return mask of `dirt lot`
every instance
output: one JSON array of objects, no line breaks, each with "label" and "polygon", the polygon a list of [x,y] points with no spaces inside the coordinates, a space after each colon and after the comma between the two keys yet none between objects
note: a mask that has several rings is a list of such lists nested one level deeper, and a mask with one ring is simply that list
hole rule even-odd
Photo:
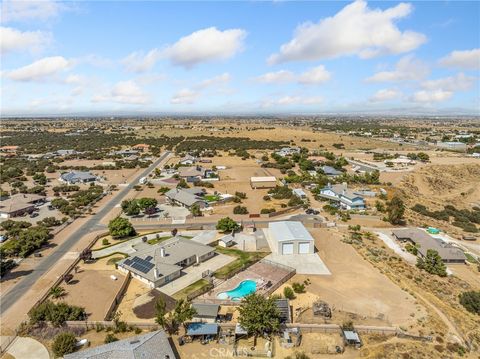
[{"label": "dirt lot", "polygon": [[[125,278],[123,274],[115,270],[113,265],[107,265],[108,259],[104,259],[92,264],[81,264],[77,273],[72,272],[74,277],[70,284],[63,284],[62,287],[66,290],[67,294],[62,300],[66,301],[69,304],[85,307],[86,311],[89,316],[89,320],[104,320],[106,314],[115,296],[118,292]],[[113,280],[109,277],[113,274],[118,280]]]},{"label": "dirt lot", "polygon": [[[332,276],[310,276],[296,275],[289,282],[302,282],[308,278],[312,282],[307,287],[307,293],[298,295],[292,303],[295,312],[297,308],[309,308],[312,302],[319,298],[339,310],[357,314],[359,321],[374,318],[381,318],[385,324],[401,326],[415,322],[416,318],[422,317],[424,313],[421,306],[417,305],[413,297],[398,287],[369,264],[349,245],[342,242],[339,235],[332,230],[324,229],[311,229],[311,233],[315,239],[315,244],[321,257],[332,273]],[[276,292],[282,293],[283,287]]]}]

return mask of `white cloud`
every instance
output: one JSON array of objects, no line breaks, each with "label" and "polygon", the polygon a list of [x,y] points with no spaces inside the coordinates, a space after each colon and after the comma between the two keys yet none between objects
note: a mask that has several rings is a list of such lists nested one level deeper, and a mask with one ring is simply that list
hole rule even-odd
[{"label": "white cloud", "polygon": [[301,74],[298,80],[299,83],[304,84],[321,84],[330,80],[331,76],[331,74],[327,71],[323,65],[320,65],[307,71]]},{"label": "white cloud", "polygon": [[109,95],[101,95],[95,96],[92,100],[92,102],[115,102],[123,104],[132,104],[136,105],[145,104],[149,102],[149,97],[132,79],[127,81],[122,81],[115,84],[110,91]]},{"label": "white cloud", "polygon": [[152,69],[156,62],[160,59],[162,55],[160,50],[156,49],[153,49],[146,54],[139,52],[134,52],[128,55],[128,56],[121,60],[121,62],[125,67],[127,71],[134,72],[144,72]]},{"label": "white cloud", "polygon": [[209,87],[215,85],[223,85],[231,81],[231,77],[229,73],[223,73],[223,74],[216,76],[212,78],[201,81],[199,84],[195,85],[195,87],[201,89]]},{"label": "white cloud", "polygon": [[61,56],[55,56],[53,57],[47,57],[36,61],[29,65],[19,68],[15,70],[7,71],[6,76],[11,80],[28,82],[29,81],[42,81],[47,80],[53,77],[59,73],[67,69],[70,65],[68,60]]},{"label": "white cloud", "polygon": [[408,55],[401,58],[397,63],[394,70],[390,71],[385,71],[379,72],[375,74],[371,77],[366,80],[369,82],[390,82],[409,81],[413,81],[420,80],[424,78],[428,75],[430,71],[428,66],[421,61],[414,58],[413,55]]},{"label": "white cloud", "polygon": [[183,66],[188,68],[203,62],[228,59],[232,57],[243,49],[243,41],[246,36],[246,32],[241,29],[232,29],[221,31],[214,27],[199,30],[187,36],[183,37],[173,44],[167,47],[161,54],[170,59],[173,64]]},{"label": "white cloud", "polygon": [[295,80],[295,75],[293,72],[285,70],[278,70],[280,71],[266,73],[255,78],[256,81],[262,83],[286,83],[291,82]]},{"label": "white cloud", "polygon": [[473,50],[454,51],[449,54],[445,57],[439,60],[439,64],[446,67],[449,67],[465,69],[470,69],[474,70],[476,69],[480,69],[480,49],[471,49]]},{"label": "white cloud", "polygon": [[190,89],[185,88],[176,93],[171,99],[170,102],[172,104],[193,104],[201,94],[197,91],[194,91]]},{"label": "white cloud", "polygon": [[319,96],[293,96],[287,95],[276,99],[272,99],[264,100],[261,106],[264,108],[279,106],[305,105],[317,105],[323,102],[323,99]]},{"label": "white cloud", "polygon": [[0,47],[3,54],[16,51],[24,51],[26,50],[35,52],[40,50],[44,47],[51,42],[51,34],[46,32],[38,31],[21,31],[13,28],[7,27],[0,27]]},{"label": "white cloud", "polygon": [[281,46],[279,53],[270,56],[269,63],[279,63],[291,61],[315,60],[352,55],[356,55],[362,58],[370,58],[384,54],[396,54],[408,52],[418,47],[426,41],[426,35],[408,30],[402,32],[396,25],[396,21],[409,15],[412,10],[411,4],[401,3],[385,10],[375,9],[368,9],[366,1],[358,0],[346,6],[334,16],[325,18],[316,23],[307,22],[297,27],[292,40]]},{"label": "white cloud", "polygon": [[304,85],[321,84],[326,82],[331,79],[331,74],[327,71],[323,65],[316,66],[318,67],[311,68],[307,70],[301,74],[297,75],[290,71],[284,70],[280,70],[276,72],[272,72],[266,73],[255,78],[254,80],[261,83],[277,84],[286,83],[296,82]]},{"label": "white cloud", "polygon": [[46,20],[59,15],[61,11],[65,10],[68,7],[63,3],[50,0],[36,0],[32,1],[26,0],[3,0],[1,5],[2,21],[5,22],[17,21]]},{"label": "white cloud", "polygon": [[428,90],[439,90],[437,89],[448,91],[466,91],[472,88],[476,80],[474,77],[467,76],[463,73],[460,73],[455,76],[453,76],[432,80],[425,81],[421,83],[421,87]]},{"label": "white cloud", "polygon": [[370,98],[371,103],[372,102],[381,102],[388,101],[396,99],[400,96],[401,96],[401,92],[398,91],[394,89],[382,89],[378,91]]},{"label": "white cloud", "polygon": [[423,90],[415,92],[412,99],[414,102],[425,103],[443,102],[449,99],[453,96],[453,92],[451,91],[445,91],[440,89],[438,90],[433,90],[429,91],[427,90]]}]

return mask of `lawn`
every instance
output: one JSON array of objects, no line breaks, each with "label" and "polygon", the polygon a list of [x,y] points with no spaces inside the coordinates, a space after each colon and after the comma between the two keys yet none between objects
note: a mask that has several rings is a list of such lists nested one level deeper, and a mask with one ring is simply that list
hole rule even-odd
[{"label": "lawn", "polygon": [[172,296],[175,300],[180,300],[178,299],[186,298],[191,294],[210,285],[208,281],[204,279],[201,279],[197,281],[179,291]]},{"label": "lawn", "polygon": [[211,202],[215,202],[220,200],[220,196],[216,195],[205,195],[204,198],[206,201]]},{"label": "lawn", "polygon": [[221,279],[229,277],[233,273],[237,273],[264,258],[269,253],[263,252],[246,252],[236,249],[231,249],[218,246],[217,245],[216,250],[219,253],[235,257],[237,259],[215,271],[214,276]]},{"label": "lawn", "polygon": [[122,256],[124,257],[118,257],[116,256],[109,259],[108,258],[107,265],[113,265],[117,263],[119,261],[127,257],[127,255]]},{"label": "lawn", "polygon": [[157,244],[166,240],[172,238],[172,236],[163,236],[165,237],[154,238],[147,241],[147,243],[148,243],[152,245]]},{"label": "lawn", "polygon": [[479,263],[476,259],[475,257],[470,254],[466,252],[465,251],[466,260],[471,263],[475,264]]}]

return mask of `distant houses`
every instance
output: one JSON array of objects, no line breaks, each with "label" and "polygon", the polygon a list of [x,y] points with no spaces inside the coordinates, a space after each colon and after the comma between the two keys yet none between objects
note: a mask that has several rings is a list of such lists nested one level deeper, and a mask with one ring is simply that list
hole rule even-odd
[{"label": "distant houses", "polygon": [[145,283],[152,288],[160,287],[181,276],[183,268],[206,261],[215,255],[215,248],[181,237],[175,237],[155,245],[151,245],[147,243],[141,243],[133,247],[136,251],[127,258],[121,260],[117,263],[119,271],[131,273],[132,277],[137,279]]},{"label": "distant houses", "polygon": [[328,166],[325,165],[320,168],[327,177],[335,177],[339,176],[343,174],[343,172],[336,169],[334,167]]},{"label": "distant houses", "polygon": [[197,162],[197,158],[196,157],[189,154],[188,154],[181,159],[180,158],[179,164],[182,165],[186,166],[190,166],[196,163]]},{"label": "distant houses", "polygon": [[201,197],[203,194],[202,190],[198,188],[180,189],[182,188],[174,188],[165,193],[167,200],[170,204],[175,205],[181,206],[190,209],[193,205],[197,205],[201,208],[204,208],[208,206],[208,202]]},{"label": "distant houses", "polygon": [[329,184],[325,187],[321,189],[319,195],[324,198],[337,203],[341,209],[352,210],[362,210],[366,209],[366,205],[363,196],[349,189],[346,183],[333,185]]},{"label": "distant houses", "polygon": [[150,147],[148,144],[139,144],[132,146],[132,149],[135,150],[142,152],[148,151]]},{"label": "distant houses", "polygon": [[70,184],[92,183],[98,180],[98,178],[94,175],[89,172],[73,171],[69,172],[67,172],[60,175],[60,181]]},{"label": "distant houses", "polygon": [[416,228],[406,228],[404,229],[393,229],[392,232],[395,238],[401,241],[407,241],[412,243],[417,249],[418,255],[425,258],[429,249],[437,251],[444,263],[465,263],[466,259],[465,255],[462,250],[457,247],[438,238],[433,237],[420,229]]},{"label": "distant houses", "polygon": [[250,180],[250,184],[253,189],[274,188],[277,186],[277,180],[275,176],[264,176],[262,177],[251,177]]},{"label": "distant houses", "polygon": [[280,156],[282,157],[289,156],[291,155],[300,153],[301,149],[298,147],[285,147],[283,148],[282,148],[276,152],[275,153]]},{"label": "distant houses", "polygon": [[453,151],[465,151],[467,148],[467,144],[463,142],[457,142],[454,141],[450,142],[437,142],[436,146],[442,149],[445,149]]}]

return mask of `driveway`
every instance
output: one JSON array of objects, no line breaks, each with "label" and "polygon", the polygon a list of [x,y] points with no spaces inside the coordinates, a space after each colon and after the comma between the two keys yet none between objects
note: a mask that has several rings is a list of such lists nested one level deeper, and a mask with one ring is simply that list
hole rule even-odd
[{"label": "driveway", "polygon": [[204,230],[206,231],[202,231],[193,237],[192,240],[193,241],[200,243],[204,245],[208,245],[216,240],[217,232],[216,230]]},{"label": "driveway", "polygon": [[417,261],[417,257],[414,255],[408,252],[404,251],[402,247],[396,242],[396,240],[389,235],[385,233],[381,232],[375,232],[382,241],[391,249],[402,258],[409,263],[415,265]]},{"label": "driveway", "polygon": [[302,254],[282,255],[273,253],[264,258],[273,262],[289,266],[295,268],[297,274],[320,275],[331,275],[331,273],[325,264],[321,259],[319,255],[315,253],[311,254]]},{"label": "driveway", "polygon": [[157,288],[160,291],[170,296],[171,296],[182,289],[199,280],[202,279],[202,273],[208,270],[215,271],[220,268],[226,265],[235,260],[235,257],[230,256],[221,254],[217,254],[216,256],[202,263],[198,266],[191,266],[186,268],[181,272],[186,273],[179,278],[164,286]]},{"label": "driveway", "polygon": [[8,353],[16,358],[20,359],[49,359],[50,356],[48,351],[43,344],[34,339],[26,337],[17,337],[9,348],[7,352]]}]

